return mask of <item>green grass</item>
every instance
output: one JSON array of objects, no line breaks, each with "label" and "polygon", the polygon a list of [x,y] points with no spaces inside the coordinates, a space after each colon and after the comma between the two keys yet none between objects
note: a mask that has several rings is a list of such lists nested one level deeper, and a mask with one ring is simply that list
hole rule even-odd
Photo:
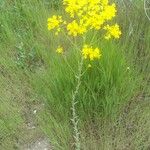
[{"label": "green grass", "polygon": [[[35,0],[32,1],[28,0],[24,1],[22,0],[8,1],[0,0],[0,53],[0,92],[2,93],[0,99],[0,149],[12,150],[19,148],[16,139],[20,139],[26,143],[27,138],[26,132],[24,128],[25,118],[22,114],[24,111],[28,114],[27,110],[22,108],[26,106],[27,103],[32,106],[34,102],[39,103],[45,103],[45,107],[38,113],[37,120],[42,132],[47,136],[56,150],[67,150],[74,149],[73,128],[71,121],[72,116],[71,111],[71,105],[72,91],[75,89],[76,83],[75,73],[77,72],[77,65],[80,58],[80,53],[73,48],[68,40],[62,35],[58,39],[47,31],[47,18],[55,13],[62,13],[60,4],[50,2],[46,0],[41,1]],[[142,1],[133,1],[132,3],[128,1],[123,6],[121,2],[118,5],[118,15],[117,20],[121,26],[123,34],[120,40],[108,42],[102,40],[98,40],[100,34],[96,36],[94,46],[99,46],[102,50],[102,57],[99,61],[92,63],[92,68],[87,69],[88,62],[84,62],[83,70],[87,70],[81,80],[81,84],[77,99],[77,114],[79,118],[79,125],[81,144],[82,149],[86,150],[91,149],[97,150],[102,149],[102,150],[125,149],[129,150],[133,149],[148,150],[150,141],[149,133],[150,129],[149,120],[150,115],[149,106],[150,106],[149,99],[150,91],[149,87],[150,53],[150,30],[149,21],[145,15]],[[66,51],[64,56],[56,54],[55,50],[61,40]],[[88,41],[92,38],[89,33],[86,40]],[[31,133],[31,139],[34,138],[34,133]],[[76,42],[80,42],[79,38]]]}]

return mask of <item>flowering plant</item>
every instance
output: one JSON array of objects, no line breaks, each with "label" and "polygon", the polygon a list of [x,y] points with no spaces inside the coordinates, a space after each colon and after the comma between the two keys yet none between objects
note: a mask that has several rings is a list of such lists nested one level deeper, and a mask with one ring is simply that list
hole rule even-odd
[{"label": "flowering plant", "polygon": [[[81,84],[81,78],[84,73],[82,73],[82,71],[83,61],[86,60],[93,61],[100,58],[102,55],[101,49],[92,45],[92,42],[88,43],[86,43],[86,35],[91,31],[96,31],[103,30],[104,34],[103,38],[107,40],[114,38],[118,39],[120,37],[121,33],[119,26],[117,23],[113,24],[110,22],[116,15],[116,11],[117,12],[115,3],[110,4],[108,0],[63,0],[63,3],[65,10],[66,15],[68,19],[63,19],[63,17],[59,15],[53,15],[52,17],[48,18],[48,30],[53,30],[56,36],[58,36],[60,32],[67,33],[67,37],[76,49],[77,48],[81,53],[81,60],[79,64],[78,71],[77,75],[74,76],[77,78],[77,84],[72,96],[72,124],[73,122],[75,144],[76,150],[80,150],[79,131],[77,126],[78,122],[77,116],[76,113],[75,105],[77,102],[76,98]],[[79,47],[78,44],[73,42],[70,37],[76,38],[80,36],[83,40],[83,44],[82,47]],[[59,45],[57,49],[56,50],[57,53],[62,54],[64,53],[64,48]],[[89,63],[88,68],[92,67]]]}]

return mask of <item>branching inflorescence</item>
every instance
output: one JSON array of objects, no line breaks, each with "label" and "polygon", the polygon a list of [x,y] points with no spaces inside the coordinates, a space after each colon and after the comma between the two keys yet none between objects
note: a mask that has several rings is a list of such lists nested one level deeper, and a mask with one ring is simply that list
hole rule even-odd
[{"label": "branching inflorescence", "polygon": [[[121,33],[120,29],[118,24],[110,24],[110,21],[116,16],[116,12],[117,12],[115,3],[111,4],[110,5],[108,0],[63,0],[63,3],[65,11],[68,16],[69,20],[65,20],[61,19],[64,17],[53,15],[52,17],[48,18],[48,30],[53,30],[55,31],[55,35],[57,35],[62,31],[66,30],[68,32],[68,36],[72,36],[75,37],[79,36],[83,36],[88,32],[91,30],[102,30],[104,31],[104,35],[103,37],[107,40],[114,38],[118,39],[120,37]],[[86,59],[94,60],[95,59],[99,59],[101,55],[100,49],[99,48],[93,49],[90,44],[85,44],[81,49],[83,57]],[[60,53],[63,53],[63,48],[61,48],[62,49],[56,52]]]}]

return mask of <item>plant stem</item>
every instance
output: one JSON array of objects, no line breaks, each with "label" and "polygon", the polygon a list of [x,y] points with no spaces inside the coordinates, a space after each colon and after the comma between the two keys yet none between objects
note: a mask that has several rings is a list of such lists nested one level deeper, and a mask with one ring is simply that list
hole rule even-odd
[{"label": "plant stem", "polygon": [[74,132],[75,148],[75,150],[79,150],[81,149],[80,140],[79,134],[80,135],[78,127],[78,121],[79,121],[76,111],[76,106],[77,102],[76,98],[81,84],[82,71],[83,63],[83,58],[82,58],[79,64],[78,71],[78,75],[76,76],[77,80],[77,84],[74,93],[73,91],[72,100],[72,116],[73,118],[71,120],[73,124]]}]

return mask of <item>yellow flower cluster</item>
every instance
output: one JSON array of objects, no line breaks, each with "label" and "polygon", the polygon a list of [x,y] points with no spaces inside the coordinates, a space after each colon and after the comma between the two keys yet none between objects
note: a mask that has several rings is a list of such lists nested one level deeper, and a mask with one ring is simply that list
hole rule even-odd
[{"label": "yellow flower cluster", "polygon": [[86,33],[89,30],[94,29],[99,30],[105,22],[112,19],[116,14],[116,6],[114,3],[111,5],[108,4],[108,0],[69,0],[64,0],[63,3],[64,4],[66,8],[65,10],[70,16],[73,20],[67,25],[67,29],[69,33],[69,35],[77,36],[78,35]]},{"label": "yellow flower cluster", "polygon": [[[82,35],[86,33],[91,30],[103,30],[107,33],[104,36],[105,39],[115,38],[117,39],[120,37],[121,33],[120,29],[118,24],[110,25],[109,26],[109,21],[111,21],[116,15],[117,9],[116,11],[116,6],[114,3],[110,4],[108,0],[63,0],[63,4],[65,8],[65,12],[69,15],[65,18],[68,18],[68,20],[64,20],[63,21],[62,16],[58,16],[54,15],[50,18],[48,18],[48,30],[54,30],[56,36],[64,27],[64,31],[67,31],[70,36],[74,36],[75,37],[79,35]],[[95,59],[99,59],[101,56],[101,51],[97,48],[93,48],[89,45],[84,45],[82,49],[82,55],[84,59],[94,60]],[[57,53],[61,54],[64,52],[63,48],[59,46],[56,51]]]},{"label": "yellow flower cluster", "polygon": [[[108,21],[112,20],[116,15],[116,6],[113,2],[113,4],[109,4],[108,0],[63,0],[63,5],[65,6],[65,10],[71,19],[70,18],[68,22],[62,20],[62,18],[63,17],[54,15],[50,18],[48,18],[48,30],[56,29],[55,35],[56,34],[57,36],[61,29],[61,24],[64,24],[64,28],[65,26],[67,30],[69,35],[76,36],[81,35],[87,32],[92,29],[97,30],[103,29],[107,31],[105,38],[108,39],[112,38],[110,37],[119,38],[121,34],[121,32],[118,25],[109,26],[109,25],[105,26],[106,22],[108,25]],[[115,35],[114,33],[115,31]]]},{"label": "yellow flower cluster", "polygon": [[92,48],[92,47],[88,45],[84,45],[82,51],[82,55],[84,59],[88,59],[92,61],[92,60],[96,59],[100,59],[101,55],[101,53],[99,49],[100,48]]},{"label": "yellow flower cluster", "polygon": [[61,30],[60,26],[63,21],[62,18],[62,16],[58,16],[54,15],[50,18],[48,18],[47,22],[48,20],[48,30],[51,30],[56,28],[56,31],[55,33],[57,36],[58,32],[60,32],[60,28]]},{"label": "yellow flower cluster", "polygon": [[62,54],[63,54],[64,50],[63,51],[63,47],[59,46],[56,50],[57,53]]},{"label": "yellow flower cluster", "polygon": [[78,24],[76,20],[73,21],[67,25],[68,34],[70,35],[77,36],[77,34],[83,34],[86,30],[86,28],[82,25],[84,24]]},{"label": "yellow flower cluster", "polygon": [[118,39],[120,37],[121,33],[121,32],[119,28],[119,26],[120,25],[116,24],[112,26],[108,25],[107,24],[104,28],[107,32],[105,36],[105,39],[111,39],[109,38],[113,37]]}]

